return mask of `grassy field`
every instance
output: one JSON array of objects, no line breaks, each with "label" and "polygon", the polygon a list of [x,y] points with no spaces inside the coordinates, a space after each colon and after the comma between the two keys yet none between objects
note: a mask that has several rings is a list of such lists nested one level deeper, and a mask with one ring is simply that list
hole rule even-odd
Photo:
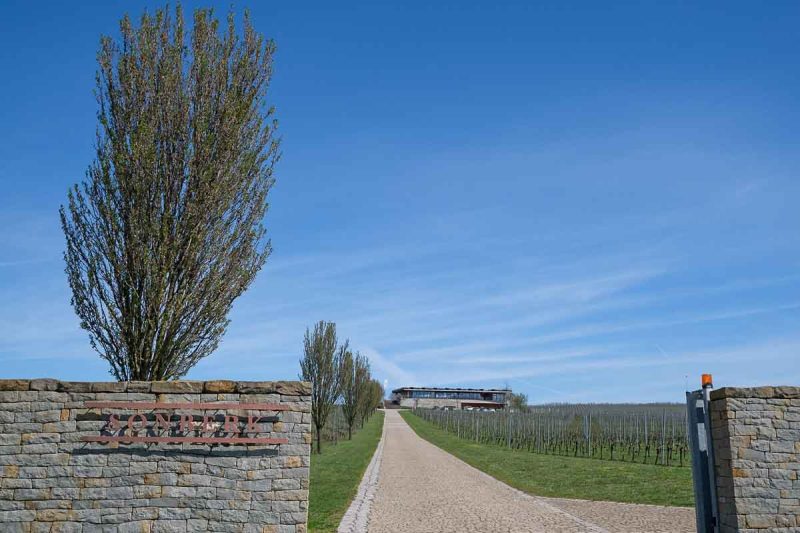
[{"label": "grassy field", "polygon": [[364,472],[380,439],[383,423],[384,413],[379,411],[369,419],[363,428],[355,433],[352,440],[339,441],[337,444],[323,443],[322,454],[311,454],[309,509],[309,532],[335,532],[341,519],[355,494]]},{"label": "grassy field", "polygon": [[689,468],[673,467],[538,454],[525,451],[509,450],[500,446],[480,444],[465,440],[439,429],[408,411],[400,414],[418,435],[476,468],[524,492],[542,496],[679,506],[694,506],[691,473]]}]

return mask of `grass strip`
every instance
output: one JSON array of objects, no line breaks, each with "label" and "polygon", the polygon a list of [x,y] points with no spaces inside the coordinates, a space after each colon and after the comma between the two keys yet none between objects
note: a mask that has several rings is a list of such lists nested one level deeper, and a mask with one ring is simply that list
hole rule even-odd
[{"label": "grass strip", "polygon": [[402,411],[401,415],[419,436],[478,469],[511,486],[530,494],[541,496],[676,506],[694,506],[691,468],[666,466],[540,454],[519,450],[513,450],[497,445],[480,444],[458,437],[439,428],[408,411]]},{"label": "grass strip", "polygon": [[311,459],[309,501],[309,532],[335,532],[343,516],[355,495],[362,477],[380,440],[383,425],[384,413],[379,411],[368,420],[362,429],[354,433],[352,440],[340,441],[336,444],[323,442],[322,454],[312,454]]}]

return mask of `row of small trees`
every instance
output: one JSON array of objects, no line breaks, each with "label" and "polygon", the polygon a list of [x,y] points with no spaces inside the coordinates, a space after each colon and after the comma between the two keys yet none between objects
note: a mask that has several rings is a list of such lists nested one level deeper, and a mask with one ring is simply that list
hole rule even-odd
[{"label": "row of small trees", "polygon": [[321,321],[314,325],[313,331],[307,328],[304,339],[304,353],[300,362],[302,379],[312,383],[312,420],[315,430],[317,445],[317,452],[321,454],[322,431],[335,405],[340,402],[347,426],[348,438],[352,438],[352,432],[356,424],[363,425],[364,421],[380,406],[385,392],[380,382],[372,378],[369,360],[366,356],[351,350],[348,340],[338,344],[335,323]]}]

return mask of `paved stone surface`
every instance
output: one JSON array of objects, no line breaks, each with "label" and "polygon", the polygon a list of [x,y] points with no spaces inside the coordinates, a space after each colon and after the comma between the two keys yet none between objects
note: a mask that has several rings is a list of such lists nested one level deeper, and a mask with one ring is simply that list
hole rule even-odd
[{"label": "paved stone surface", "polygon": [[432,533],[457,532],[461,533],[584,532],[694,532],[694,514],[693,509],[532,497],[508,486],[475,469],[417,436],[395,410],[387,410],[385,422],[384,446],[377,491],[370,515],[368,532],[373,533]]},{"label": "paved stone surface", "polygon": [[582,518],[589,520],[610,532],[676,532],[695,533],[695,517],[693,508],[671,507],[598,501],[540,498],[565,511]]},{"label": "paved stone surface", "polygon": [[336,533],[361,533],[367,530],[371,506],[374,499],[377,488],[382,458],[382,453],[385,441],[385,424],[384,430],[380,441],[369,464],[360,484],[357,494],[340,523]]}]

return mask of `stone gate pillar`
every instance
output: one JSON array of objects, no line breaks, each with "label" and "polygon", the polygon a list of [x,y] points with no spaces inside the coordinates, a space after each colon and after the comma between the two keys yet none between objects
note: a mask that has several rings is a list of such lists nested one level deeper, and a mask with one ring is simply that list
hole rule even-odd
[{"label": "stone gate pillar", "polygon": [[720,531],[724,533],[737,531],[752,532],[768,529],[772,532],[796,532],[800,522],[800,387],[778,387],[734,388],[728,387],[712,391],[710,409],[715,462],[717,494],[720,517]]}]

